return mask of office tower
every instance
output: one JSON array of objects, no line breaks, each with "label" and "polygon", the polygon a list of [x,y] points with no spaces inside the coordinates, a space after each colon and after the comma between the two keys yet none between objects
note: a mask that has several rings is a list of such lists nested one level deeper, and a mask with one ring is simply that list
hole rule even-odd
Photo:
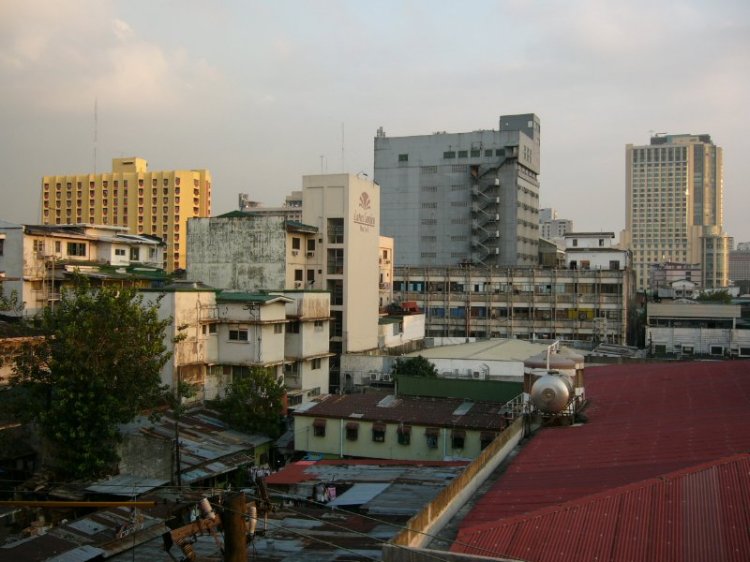
[{"label": "office tower", "polygon": [[69,175],[44,176],[42,182],[42,205],[41,220],[43,224],[94,224],[126,226],[132,234],[146,234],[161,237],[167,245],[163,266],[168,271],[185,268],[186,244],[186,224],[188,218],[209,216],[211,212],[211,175],[207,169],[189,170],[149,171],[146,159],[135,157],[112,159],[112,172]]},{"label": "office tower", "polygon": [[381,126],[374,141],[374,177],[381,190],[381,234],[394,238],[397,249],[396,262],[400,265],[453,265],[465,263],[511,266],[529,266],[538,264],[539,218],[540,124],[536,114],[500,116],[499,129],[449,134],[444,132],[421,136],[387,137]]},{"label": "office tower", "polygon": [[539,215],[540,237],[549,240],[562,241],[564,247],[564,238],[566,233],[573,232],[573,224],[571,220],[567,219],[560,219],[556,210],[549,208],[539,209]]},{"label": "office tower", "polygon": [[727,257],[730,238],[723,232],[723,172],[722,149],[714,144],[709,135],[680,134],[676,135],[663,134],[652,137],[649,145],[640,146],[626,145],[626,227],[624,233],[624,243],[632,252],[638,290],[647,288],[650,264],[670,262],[674,263],[701,264],[701,286],[708,289],[727,286]]}]

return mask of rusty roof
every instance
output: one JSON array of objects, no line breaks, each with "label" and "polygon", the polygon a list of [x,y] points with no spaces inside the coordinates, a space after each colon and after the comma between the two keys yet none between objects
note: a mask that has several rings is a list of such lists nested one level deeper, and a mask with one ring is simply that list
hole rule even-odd
[{"label": "rusty roof", "polygon": [[423,426],[456,427],[471,429],[487,429],[500,430],[505,427],[500,410],[504,405],[496,402],[470,402],[462,399],[407,396],[395,396],[382,391],[362,394],[330,395],[311,407],[302,411],[296,411],[293,415],[322,418],[350,418],[362,421],[379,421],[393,423],[403,423]]}]

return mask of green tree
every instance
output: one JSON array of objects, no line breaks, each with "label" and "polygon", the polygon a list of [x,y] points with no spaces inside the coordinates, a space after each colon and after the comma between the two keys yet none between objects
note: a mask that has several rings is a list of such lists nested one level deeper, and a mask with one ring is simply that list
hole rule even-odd
[{"label": "green tree", "polygon": [[732,298],[730,294],[726,290],[714,291],[716,292],[704,293],[700,294],[695,300],[701,302],[724,304],[731,304]]},{"label": "green tree", "polygon": [[224,397],[216,401],[214,405],[220,415],[221,419],[235,429],[246,432],[255,432],[264,434],[274,438],[280,435],[280,419],[282,414],[283,402],[285,391],[283,383],[277,379],[274,371],[257,367],[252,367],[248,375],[236,377],[229,386]]},{"label": "green tree", "polygon": [[170,357],[164,343],[165,330],[170,321],[158,318],[158,304],[144,305],[142,296],[133,288],[91,288],[84,279],[77,279],[74,287],[63,292],[59,303],[44,310],[37,321],[46,338],[44,344],[26,347],[16,361],[10,383],[22,391],[24,411],[30,421],[36,422],[51,448],[56,467],[66,476],[79,478],[94,477],[109,472],[117,461],[116,447],[120,437],[117,426],[130,421],[141,412],[162,402],[165,389],[160,384],[160,371]]},{"label": "green tree", "polygon": [[428,360],[420,355],[415,357],[411,357],[407,359],[398,358],[393,368],[393,375],[402,375],[426,377],[434,378],[438,376],[437,368]]}]

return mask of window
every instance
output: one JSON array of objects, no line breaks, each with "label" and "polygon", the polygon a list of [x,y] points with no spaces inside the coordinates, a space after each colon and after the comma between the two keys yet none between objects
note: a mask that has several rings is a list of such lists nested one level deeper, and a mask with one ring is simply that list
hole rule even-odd
[{"label": "window", "polygon": [[468,151],[466,150],[462,150],[458,151],[458,157],[461,158],[467,158],[468,156]]},{"label": "window", "polygon": [[315,239],[311,239],[313,238],[307,240],[307,249],[308,253],[316,251],[315,250]]},{"label": "window", "polygon": [[44,249],[44,241],[42,240],[34,240],[33,243],[33,251],[36,253],[43,253]]},{"label": "window", "polygon": [[344,225],[343,218],[329,218],[327,222],[327,229],[328,243],[333,244],[344,244]]},{"label": "window", "polygon": [[381,443],[385,442],[386,430],[386,424],[382,422],[375,422],[372,427],[372,438],[373,442]]},{"label": "window", "polygon": [[426,428],[425,433],[426,443],[428,448],[432,449],[436,449],[438,446],[439,428]]},{"label": "window", "polygon": [[495,439],[496,435],[494,432],[484,431],[480,433],[480,447],[482,451]]},{"label": "window", "polygon": [[298,237],[293,237],[292,240],[292,249],[295,250],[299,251],[301,248],[301,239]]},{"label": "window", "polygon": [[478,149],[472,149],[471,152],[471,157],[479,157],[481,153],[482,152]]},{"label": "window", "polygon": [[286,333],[291,334],[299,334],[300,332],[300,323],[295,321],[288,324],[287,323]]},{"label": "window", "polygon": [[56,253],[60,253],[61,251],[61,241],[55,241],[55,251]]},{"label": "window", "polygon": [[451,443],[453,449],[464,449],[466,434],[465,430],[460,430],[454,429],[451,433]]},{"label": "window", "polygon": [[316,358],[311,361],[312,369],[313,370],[319,370],[321,367],[321,362],[322,362],[321,358]]},{"label": "window", "polygon": [[710,355],[719,356],[723,355],[724,351],[724,350],[723,346],[719,346],[713,345],[710,348]]},{"label": "window", "polygon": [[4,238],[0,238],[0,256],[4,255],[4,244],[5,240]]},{"label": "window", "polygon": [[399,154],[398,157],[398,161],[401,162],[408,162],[408,154]]},{"label": "window", "polygon": [[411,430],[411,426],[407,425],[399,425],[397,432],[397,439],[399,444],[404,445],[410,445]]},{"label": "window", "polygon": [[274,327],[274,333],[277,334],[283,334],[284,332],[284,325],[282,324],[275,324]]},{"label": "window", "polygon": [[359,423],[355,422],[348,422],[345,429],[346,433],[346,439],[352,441],[356,441],[358,438]]},{"label": "window", "polygon": [[209,324],[208,327],[208,333],[211,334],[216,334],[217,332],[217,325],[215,324]]},{"label": "window", "polygon": [[121,257],[126,255],[126,253],[125,249],[121,248],[116,248],[114,253],[115,253],[116,256],[121,256]]},{"label": "window", "polygon": [[130,260],[136,262],[140,260],[140,248],[134,247],[130,249]]},{"label": "window", "polygon": [[325,437],[326,421],[325,419],[315,419],[313,423],[313,435],[317,437]]},{"label": "window", "polygon": [[456,157],[456,155],[455,151],[446,151],[445,153],[444,151],[443,158],[446,159],[452,159]]},{"label": "window", "polygon": [[233,341],[248,342],[248,330],[245,328],[236,328],[229,328],[229,341]]},{"label": "window", "polygon": [[323,330],[323,321],[321,320],[315,320],[314,323],[314,329],[317,333],[318,332]]},{"label": "window", "polygon": [[610,260],[609,263],[609,269],[612,270],[619,270],[620,268],[620,264],[619,260]]},{"label": "window", "polygon": [[67,254],[70,256],[86,256],[86,243],[81,243],[67,242]]},{"label": "window", "polygon": [[301,269],[295,269],[294,272],[294,280],[300,282],[303,280],[303,270]]}]

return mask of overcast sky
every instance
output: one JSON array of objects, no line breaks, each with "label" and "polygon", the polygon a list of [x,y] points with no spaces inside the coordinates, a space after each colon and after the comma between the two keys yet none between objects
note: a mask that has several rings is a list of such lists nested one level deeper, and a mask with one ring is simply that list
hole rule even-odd
[{"label": "overcast sky", "polygon": [[279,205],[289,191],[301,188],[301,175],[341,171],[373,173],[373,138],[379,125],[391,136],[497,129],[500,114],[535,112],[541,118],[541,207],[553,207],[578,230],[621,230],[624,226],[625,144],[647,144],[652,133],[708,133],[725,151],[725,230],[738,241],[750,241],[750,109],[750,1],[596,1],[361,1],[287,0],[216,2],[192,0],[0,0],[0,220],[39,222],[40,178],[46,174],[88,173],[94,169],[94,106],[98,106],[96,171],[110,171],[112,157],[141,155],[153,169],[209,168],[214,178],[214,214],[235,209],[239,191],[268,206]]}]

